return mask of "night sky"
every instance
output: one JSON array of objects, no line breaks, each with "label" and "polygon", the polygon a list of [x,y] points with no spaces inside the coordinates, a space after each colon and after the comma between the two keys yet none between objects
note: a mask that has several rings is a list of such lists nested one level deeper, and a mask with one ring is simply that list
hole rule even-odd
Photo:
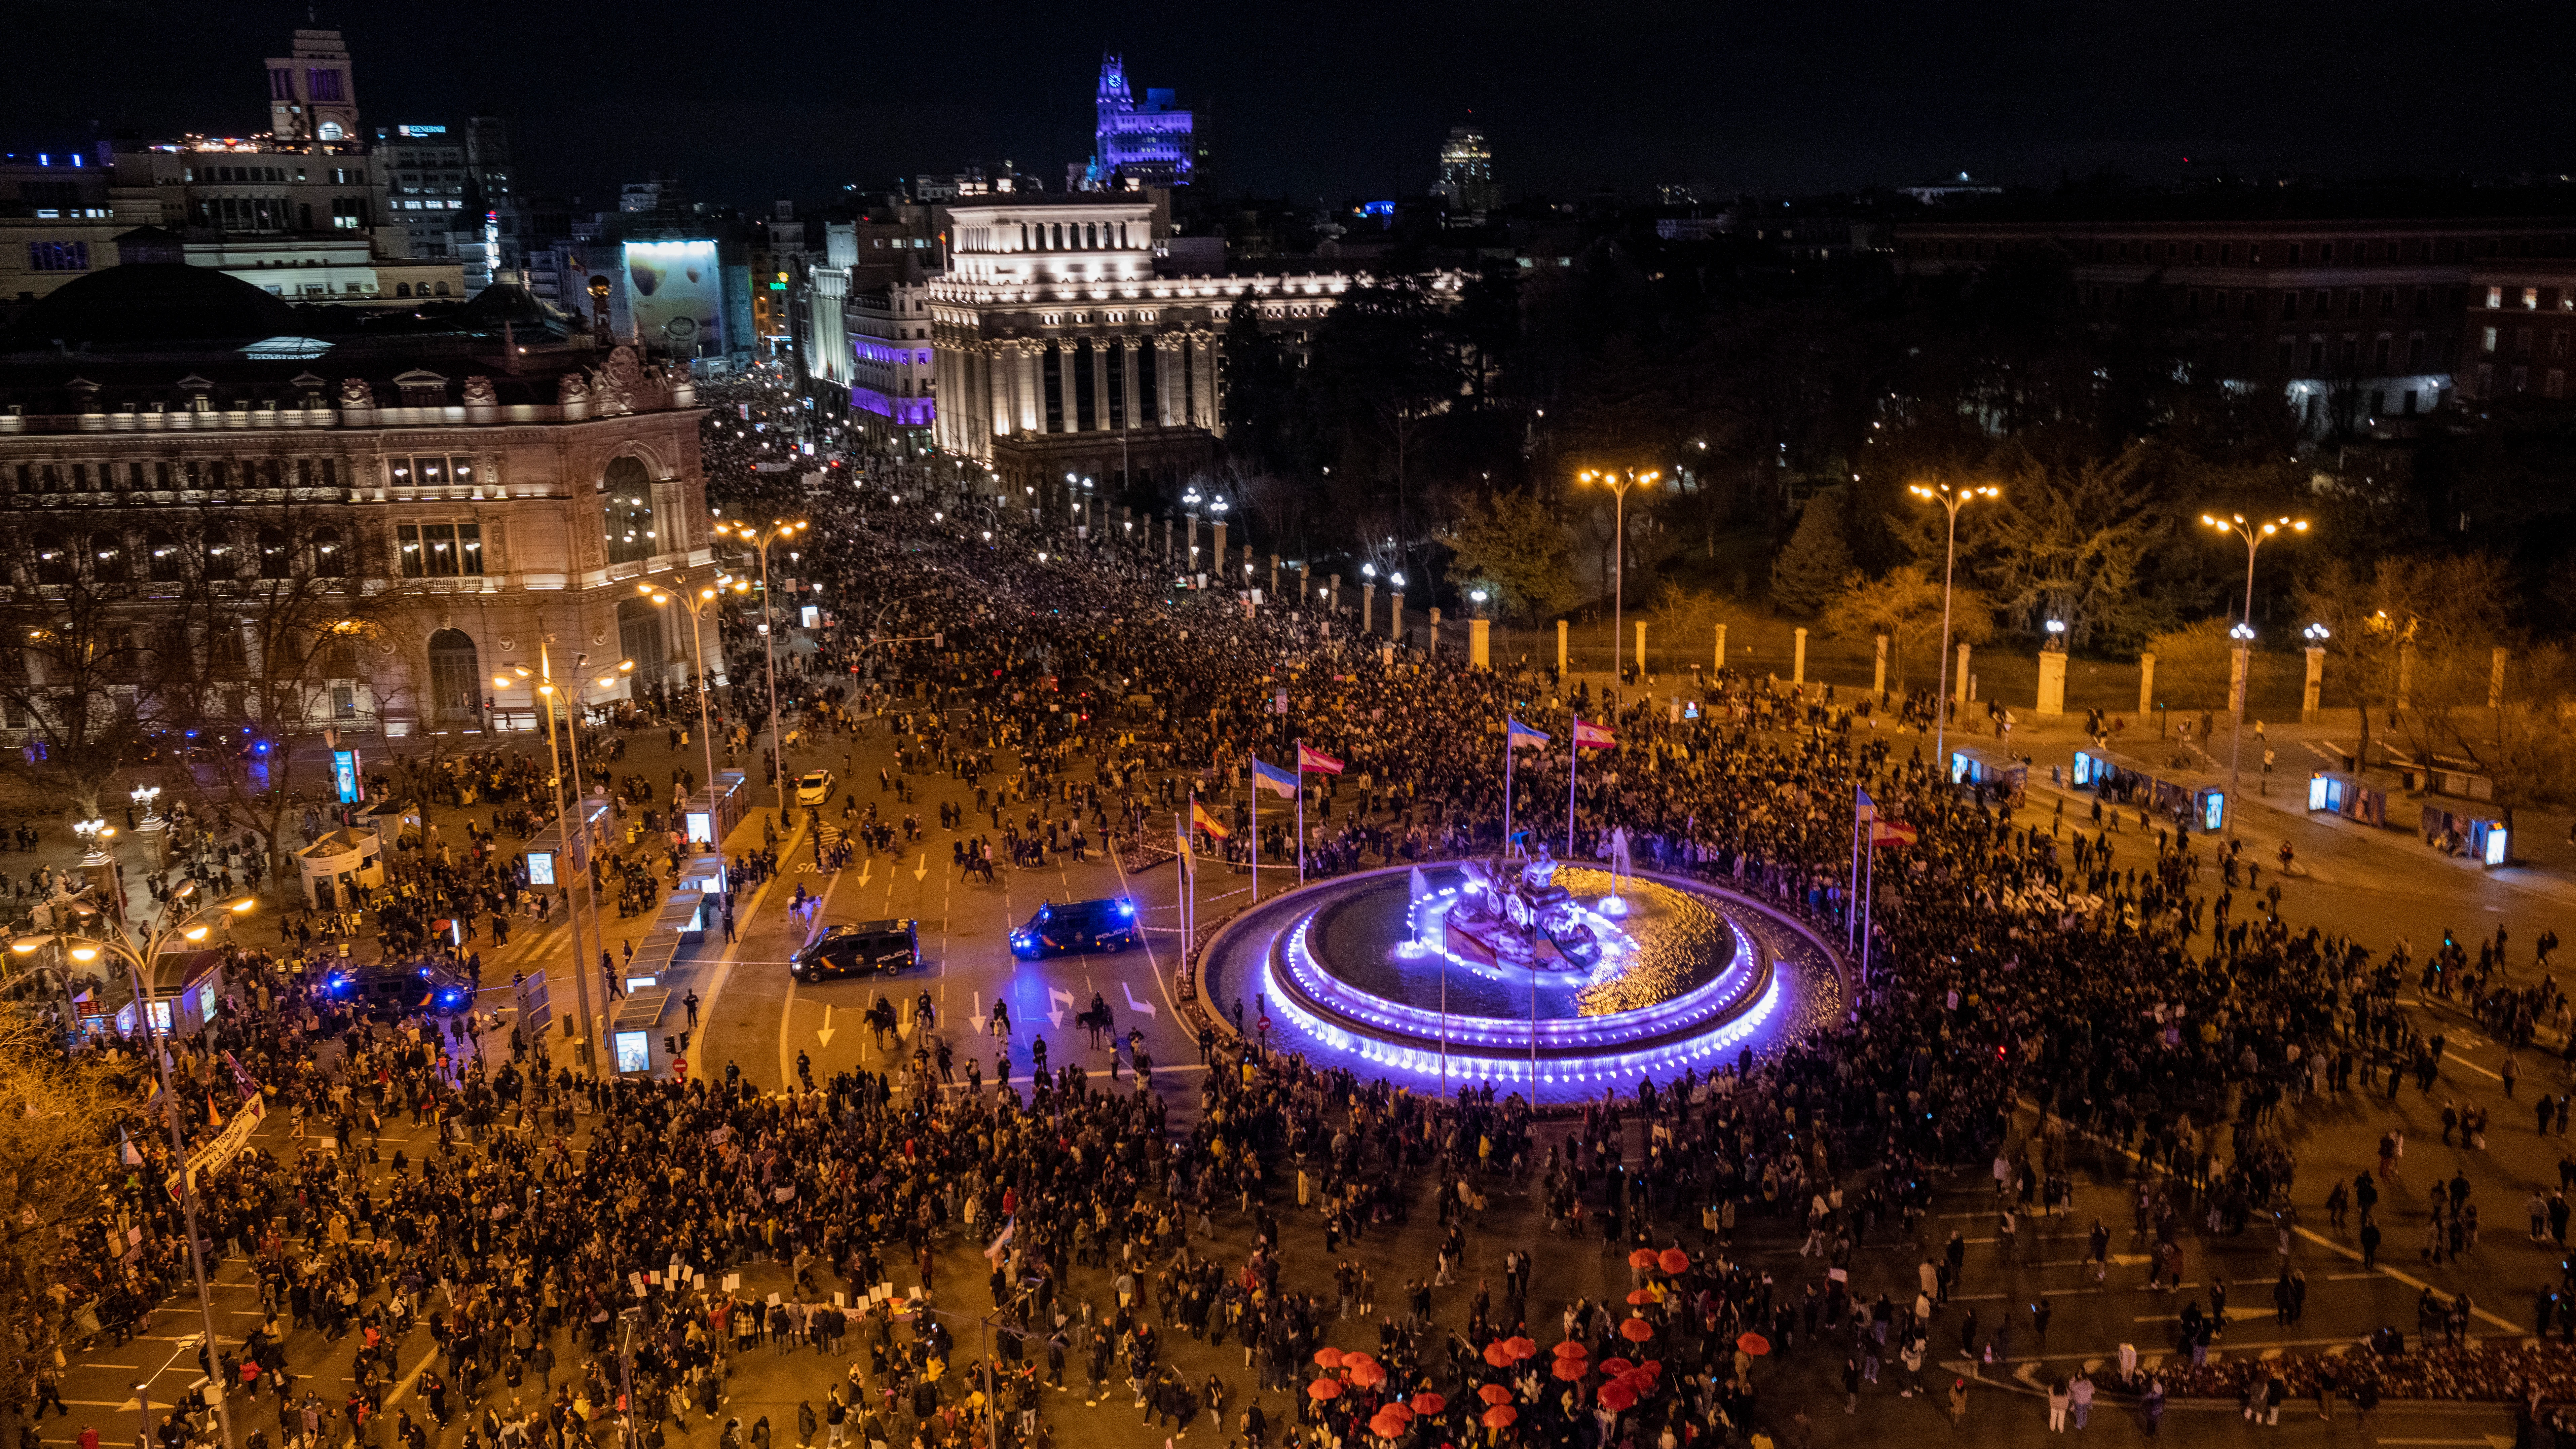
[{"label": "night sky", "polygon": [[[2020,0],[1951,6],[1840,0],[1775,5],[1509,3],[1228,5],[669,4],[654,0],[587,6],[470,2],[436,7],[343,0],[318,16],[348,37],[365,124],[452,121],[488,106],[512,119],[524,185],[607,207],[619,182],[676,172],[693,197],[758,206],[1001,157],[1053,178],[1089,151],[1092,87],[1103,48],[1123,49],[1134,87],[1165,86],[1212,112],[1220,189],[1335,200],[1426,191],[1445,128],[1471,120],[1489,132],[1506,195],[1575,195],[1603,185],[1643,200],[1658,181],[1700,180],[1723,190],[1815,191],[1936,179],[1960,171],[2038,185],[2108,169],[2159,183],[2222,164],[2239,172],[2437,176],[2576,171],[2576,108],[2565,103],[2564,6],[2532,0],[2465,0],[2441,8],[2379,0],[2296,6],[2272,0]],[[305,19],[303,4],[85,1],[11,12],[12,83],[0,97],[0,150],[59,149],[101,131],[250,133],[266,126],[262,64]]]}]

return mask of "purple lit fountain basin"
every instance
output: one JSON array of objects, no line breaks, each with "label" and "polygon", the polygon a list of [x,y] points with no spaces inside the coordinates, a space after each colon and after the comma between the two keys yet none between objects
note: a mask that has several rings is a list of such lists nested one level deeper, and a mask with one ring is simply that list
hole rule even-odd
[{"label": "purple lit fountain basin", "polygon": [[1271,1045],[1398,1076],[1493,1078],[1512,1085],[1537,1076],[1543,1098],[1577,1096],[1602,1081],[1713,1070],[1755,1040],[1792,992],[1795,974],[1783,975],[1747,919],[1766,916],[1772,929],[1795,929],[1753,902],[1678,877],[1622,876],[1619,905],[1604,909],[1613,878],[1590,866],[1559,865],[1555,877],[1601,945],[1602,960],[1588,971],[1551,958],[1538,967],[1480,959],[1442,919],[1472,886],[1458,866],[1399,867],[1318,883],[1250,909],[1219,932],[1201,956],[1201,990],[1219,1007],[1241,998],[1272,1019]]}]

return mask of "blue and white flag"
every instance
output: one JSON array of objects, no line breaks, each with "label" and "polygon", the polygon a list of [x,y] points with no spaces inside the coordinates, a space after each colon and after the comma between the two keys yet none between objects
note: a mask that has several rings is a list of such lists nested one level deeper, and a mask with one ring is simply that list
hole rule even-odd
[{"label": "blue and white flag", "polygon": [[1252,763],[1253,777],[1252,782],[1255,788],[1268,790],[1284,799],[1296,799],[1298,794],[1298,782],[1295,775],[1255,759]]},{"label": "blue and white flag", "polygon": [[1549,735],[1526,726],[1507,716],[1506,723],[1506,738],[1507,750],[1515,750],[1520,747],[1543,745],[1551,739]]}]

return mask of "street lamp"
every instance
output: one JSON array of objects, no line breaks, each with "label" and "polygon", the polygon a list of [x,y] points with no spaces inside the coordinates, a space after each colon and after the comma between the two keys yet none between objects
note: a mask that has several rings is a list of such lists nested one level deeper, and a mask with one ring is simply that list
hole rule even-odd
[{"label": "street lamp", "polygon": [[[810,527],[810,522],[779,520],[766,529],[755,530],[747,525],[734,525],[730,535],[756,549],[761,563],[762,625],[772,743],[773,781],[782,828],[786,825],[783,746],[775,691],[774,630],[769,580],[769,548],[776,541],[796,536]],[[721,525],[716,532],[727,532]]]},{"label": "street lamp", "polygon": [[1614,493],[1614,575],[1613,686],[1614,692],[1621,678],[1621,657],[1624,604],[1624,501],[1626,492],[1635,486],[1652,484],[1660,479],[1660,471],[1639,472],[1633,469],[1585,470],[1578,475],[1578,482],[1597,483]]},{"label": "street lamp", "polygon": [[[11,942],[12,951],[27,956],[50,941],[74,961],[93,962],[104,952],[126,966],[131,978],[135,1009],[160,1076],[162,1113],[171,1142],[174,1169],[181,1182],[180,1194],[191,1265],[199,1300],[214,1407],[223,1444],[232,1445],[227,1392],[220,1373],[219,1345],[198,1226],[198,1204],[179,1120],[169,1058],[152,1012],[153,998],[146,982],[146,973],[172,938],[201,943],[213,930],[204,917],[245,914],[255,908],[255,898],[246,896],[234,901],[201,906],[188,916],[176,919],[165,913],[160,927],[148,936],[141,951],[118,939],[77,937],[66,932],[17,938]],[[172,891],[174,904],[195,895],[198,885],[188,880]]]},{"label": "street lamp", "polygon": [[1921,498],[1941,503],[1948,513],[1943,616],[1935,699],[1936,733],[1935,767],[1942,779],[1948,779],[1946,752],[1947,679],[1955,557],[1956,518],[1961,507],[1974,499],[1999,497],[2000,489],[1991,485],[1961,489],[1945,483],[1934,485],[1910,485],[1909,491]]},{"label": "street lamp", "polygon": [[143,813],[143,818],[137,829],[150,830],[159,828],[161,823],[157,816],[157,798],[162,791],[157,785],[139,784],[130,792],[129,797]]},{"label": "street lamp", "polygon": [[2237,834],[2236,803],[2241,793],[2241,751],[2245,697],[2250,690],[2252,628],[2250,619],[2256,557],[2262,544],[2285,530],[2303,534],[2310,526],[2307,520],[2283,516],[2257,523],[2236,512],[2223,518],[2203,513],[2201,522],[2219,532],[2236,534],[2245,544],[2248,559],[2243,620],[2229,632],[2237,640],[2244,661],[2232,692],[2233,739],[2232,748],[2227,824],[2231,836]]},{"label": "street lamp", "polygon": [[701,718],[701,735],[707,769],[706,782],[710,798],[710,848],[721,853],[722,845],[716,810],[716,775],[712,751],[712,735],[708,704],[711,682],[704,665],[701,628],[703,611],[721,597],[720,586],[728,580],[719,573],[712,582],[693,589],[685,587],[665,591],[639,582],[639,592],[649,595],[657,606],[666,606],[676,601],[692,618],[692,650],[698,677],[697,689]]}]

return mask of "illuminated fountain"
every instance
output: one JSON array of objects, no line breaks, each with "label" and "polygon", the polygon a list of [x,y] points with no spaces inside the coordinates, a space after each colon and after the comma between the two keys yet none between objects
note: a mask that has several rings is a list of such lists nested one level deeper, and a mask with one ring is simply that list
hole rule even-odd
[{"label": "illuminated fountain", "polygon": [[1550,1102],[1597,1096],[1607,1085],[1630,1091],[1643,1074],[1670,1081],[1692,1067],[1705,1076],[1837,997],[1838,980],[1829,948],[1788,918],[1748,898],[1688,879],[1561,864],[1541,855],[1398,867],[1321,882],[1270,900],[1227,923],[1201,957],[1201,988],[1213,1003],[1245,1002],[1248,1031],[1267,1018],[1271,1046],[1429,1090],[1485,1081]]}]

